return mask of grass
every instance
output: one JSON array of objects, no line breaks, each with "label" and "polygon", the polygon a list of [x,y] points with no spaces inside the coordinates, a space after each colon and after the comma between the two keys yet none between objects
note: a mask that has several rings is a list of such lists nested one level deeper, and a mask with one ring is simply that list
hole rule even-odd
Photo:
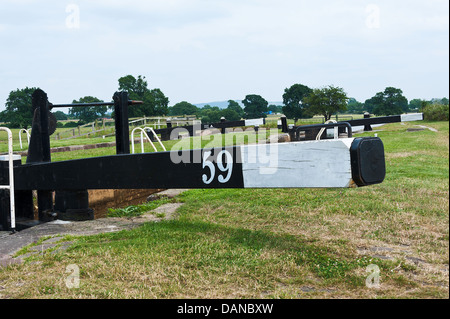
[{"label": "grass", "polygon": [[[146,213],[153,210],[162,205],[172,201],[166,198],[160,199],[148,202],[138,205],[128,206],[124,208],[112,208],[108,209],[107,217],[136,217],[141,216]],[[160,215],[155,217],[164,217]]]},{"label": "grass", "polygon": [[[421,122],[385,125],[376,132],[385,145],[387,172],[386,179],[382,184],[356,189],[235,189],[191,190],[180,195],[176,200],[185,203],[178,209],[179,219],[146,224],[136,229],[114,233],[70,238],[73,243],[67,250],[43,254],[22,265],[13,265],[0,270],[0,298],[275,298],[448,298],[449,234],[448,230],[449,188],[449,122]],[[65,284],[67,265],[76,264],[80,269],[80,287],[69,289]],[[380,267],[380,289],[367,288],[366,280],[371,273],[367,271],[369,265]],[[433,127],[439,131],[407,132],[417,124]],[[115,212],[119,214],[143,213],[147,208],[137,207]],[[361,135],[373,136],[374,132]]]}]

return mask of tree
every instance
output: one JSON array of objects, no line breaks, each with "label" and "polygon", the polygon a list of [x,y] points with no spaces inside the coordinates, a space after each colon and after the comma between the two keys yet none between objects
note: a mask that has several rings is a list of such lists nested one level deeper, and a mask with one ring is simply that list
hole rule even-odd
[{"label": "tree", "polygon": [[294,123],[296,123],[298,119],[305,117],[311,117],[306,111],[308,107],[304,100],[313,90],[308,87],[301,84],[293,84],[290,88],[286,88],[283,95],[283,106],[282,110],[285,116],[290,119],[294,119]]},{"label": "tree", "polygon": [[241,119],[241,115],[239,114],[235,111],[232,109],[228,108],[221,111],[221,117],[223,117],[228,121],[238,121]]},{"label": "tree", "polygon": [[383,94],[384,93],[380,92],[375,95],[375,96],[371,98],[366,100],[364,103],[366,111],[372,114],[374,110],[377,105],[383,104]]},{"label": "tree", "polygon": [[245,113],[241,106],[240,107],[239,103],[233,100],[228,100],[228,105],[227,109],[231,110],[235,112],[239,115],[239,119],[243,117]]},{"label": "tree", "polygon": [[408,105],[409,110],[414,111],[418,111],[420,110],[428,104],[430,102],[424,101],[426,100],[416,99],[411,99],[413,100],[409,101],[409,107]]},{"label": "tree", "polygon": [[281,113],[283,112],[282,108],[284,107],[279,105],[274,105],[272,104],[268,106],[268,111],[274,113]]},{"label": "tree", "polygon": [[6,110],[0,113],[0,122],[4,122],[9,123],[10,127],[21,128],[27,128],[31,126],[33,117],[32,100],[32,94],[38,88],[29,88],[27,87],[23,89],[19,89],[10,92],[6,102]]},{"label": "tree", "polygon": [[154,107],[154,115],[167,115],[168,113],[168,108],[169,100],[159,88],[155,88],[150,91],[148,95],[150,96],[150,103],[155,106]]},{"label": "tree", "polygon": [[202,107],[197,113],[201,118],[202,123],[206,124],[207,123],[215,123],[219,122],[221,117],[222,117],[222,112],[220,108],[216,106],[211,106],[207,104]]},{"label": "tree", "polygon": [[56,120],[60,121],[63,120],[68,120],[68,116],[63,112],[61,111],[58,111],[54,112],[54,113]]},{"label": "tree", "polygon": [[353,114],[363,114],[365,110],[365,104],[358,101],[354,98],[349,98],[347,105],[347,112]]},{"label": "tree", "polygon": [[[69,114],[80,120],[80,122],[85,123],[89,123],[95,121],[96,119],[104,117],[107,111],[107,106],[89,106],[87,107],[73,107],[69,110]],[[90,96],[86,96],[77,100],[73,100],[72,104],[83,103],[88,103],[103,102],[103,101],[95,97]]]},{"label": "tree", "polygon": [[196,106],[186,101],[183,101],[176,104],[172,107],[170,109],[169,114],[173,116],[176,115],[176,116],[181,115],[192,115],[196,114],[199,110]]},{"label": "tree", "polygon": [[314,114],[318,114],[323,115],[326,121],[330,120],[332,115],[338,112],[347,110],[347,104],[348,98],[343,88],[338,87],[330,86],[319,89],[314,89],[310,95],[304,99],[305,103],[309,104],[310,109]]},{"label": "tree", "polygon": [[141,99],[145,96],[144,95],[148,90],[148,84],[146,80],[145,82],[145,76],[143,76],[139,75],[137,79],[133,76],[132,75],[128,75],[118,79],[119,85],[119,90],[123,91],[127,91],[131,99],[138,98],[136,99]]},{"label": "tree", "polygon": [[368,111],[376,115],[385,115],[387,116],[392,115],[401,114],[408,111],[408,100],[404,97],[401,89],[391,87],[387,87],[384,92],[378,92],[375,96],[368,100],[366,100],[366,106],[368,106]]},{"label": "tree", "polygon": [[264,118],[268,115],[264,114],[267,112],[268,102],[263,98],[259,95],[247,95],[243,101],[241,102],[245,105],[244,109],[245,115],[244,113],[244,118],[248,119],[257,118]]},{"label": "tree", "polygon": [[166,115],[168,112],[168,108],[169,100],[158,87],[157,88],[150,90],[144,76],[139,75],[137,79],[133,75],[129,75],[119,78],[119,90],[127,91],[130,100],[142,100],[144,103],[140,105],[135,105],[129,108],[129,117],[136,117],[158,115]]},{"label": "tree", "polygon": [[430,104],[434,104],[449,105],[449,99],[445,97],[443,98],[435,98],[431,99]]}]

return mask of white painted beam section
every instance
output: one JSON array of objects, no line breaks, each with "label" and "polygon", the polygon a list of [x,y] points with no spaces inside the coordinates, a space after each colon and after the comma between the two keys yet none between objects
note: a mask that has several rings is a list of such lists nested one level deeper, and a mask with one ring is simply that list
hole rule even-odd
[{"label": "white painted beam section", "polygon": [[402,114],[401,117],[401,122],[414,121],[422,121],[423,119],[423,113],[414,113],[410,114]]},{"label": "white painted beam section", "polygon": [[249,145],[241,147],[244,185],[245,188],[345,188],[353,184],[352,179],[350,152],[349,148],[354,139],[348,139],[312,141],[272,144],[265,144]]},{"label": "white painted beam section", "polygon": [[245,120],[245,126],[249,126],[264,125],[264,119],[262,118],[258,119],[255,119]]}]

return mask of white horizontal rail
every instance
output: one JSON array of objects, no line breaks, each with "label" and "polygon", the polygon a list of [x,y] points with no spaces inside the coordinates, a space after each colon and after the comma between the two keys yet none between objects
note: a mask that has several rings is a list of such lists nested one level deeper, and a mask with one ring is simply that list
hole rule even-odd
[{"label": "white horizontal rail", "polygon": [[0,131],[6,131],[8,135],[8,151],[9,173],[9,185],[0,185],[0,189],[8,189],[10,194],[10,212],[11,224],[11,228],[14,232],[16,226],[15,225],[15,209],[14,186],[14,181],[13,158],[13,142],[12,133],[10,129],[5,127],[0,127]]}]

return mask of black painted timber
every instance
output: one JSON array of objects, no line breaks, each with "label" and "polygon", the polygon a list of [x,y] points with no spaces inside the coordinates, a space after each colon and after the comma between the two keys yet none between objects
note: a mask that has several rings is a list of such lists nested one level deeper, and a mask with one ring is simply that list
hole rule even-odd
[{"label": "black painted timber", "polygon": [[[210,160],[216,163],[215,158],[223,149],[228,150],[233,157],[233,170],[230,180],[224,184],[220,184],[216,178],[207,186],[202,180],[203,174],[209,174],[209,170],[202,162],[204,150],[191,150],[176,152],[166,152],[135,154],[121,154],[110,156],[82,159],[49,163],[25,164],[14,169],[16,190],[68,190],[91,189],[127,189],[180,188],[243,188],[242,164],[240,162],[240,146],[208,149],[213,151]],[[173,163],[170,153],[177,153],[178,158],[188,158],[188,162]]]},{"label": "black painted timber", "polygon": [[201,124],[182,126],[169,127],[155,130],[156,135],[160,133],[164,140],[169,138],[170,134],[175,130],[179,131],[182,129],[187,130],[192,137],[195,133],[195,130],[203,130],[215,128],[218,129],[222,129],[236,127],[242,127],[246,126],[245,124],[246,120],[240,120],[238,121],[229,121],[213,123],[205,124]]}]

